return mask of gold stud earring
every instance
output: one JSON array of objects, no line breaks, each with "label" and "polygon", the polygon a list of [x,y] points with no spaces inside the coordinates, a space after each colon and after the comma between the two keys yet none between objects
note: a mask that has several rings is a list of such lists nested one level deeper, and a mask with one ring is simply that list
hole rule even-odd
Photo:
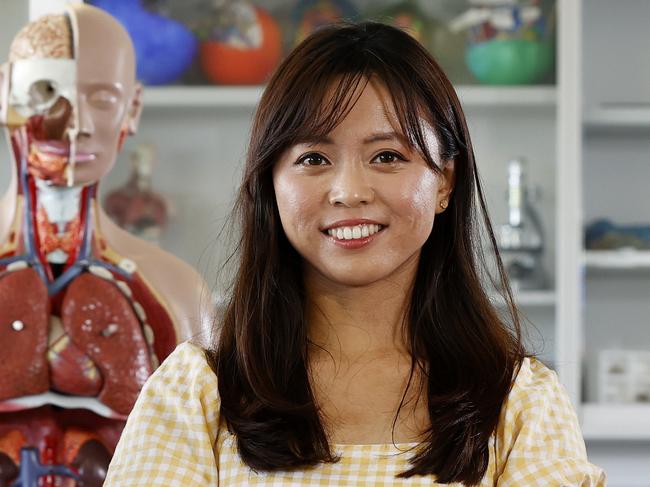
[{"label": "gold stud earring", "polygon": [[447,200],[443,200],[440,202],[440,206],[444,209],[446,209],[448,205],[448,204]]}]

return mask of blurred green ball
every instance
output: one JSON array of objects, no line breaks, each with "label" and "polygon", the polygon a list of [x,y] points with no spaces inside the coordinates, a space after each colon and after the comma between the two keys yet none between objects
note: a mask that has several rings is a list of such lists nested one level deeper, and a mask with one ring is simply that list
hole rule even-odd
[{"label": "blurred green ball", "polygon": [[552,67],[554,60],[554,50],[551,42],[542,42],[523,39],[494,39],[489,41],[468,45],[466,52],[466,62],[469,69],[472,73],[481,83],[495,85],[508,85],[529,84],[541,81]]}]

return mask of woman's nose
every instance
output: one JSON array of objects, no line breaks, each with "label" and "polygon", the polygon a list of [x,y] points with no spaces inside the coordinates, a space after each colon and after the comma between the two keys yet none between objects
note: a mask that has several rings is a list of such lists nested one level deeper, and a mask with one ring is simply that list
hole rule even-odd
[{"label": "woman's nose", "polygon": [[374,199],[374,191],[371,184],[369,184],[364,168],[357,164],[341,164],[332,184],[330,191],[330,204],[337,206],[341,206],[354,207],[363,204],[371,203]]}]

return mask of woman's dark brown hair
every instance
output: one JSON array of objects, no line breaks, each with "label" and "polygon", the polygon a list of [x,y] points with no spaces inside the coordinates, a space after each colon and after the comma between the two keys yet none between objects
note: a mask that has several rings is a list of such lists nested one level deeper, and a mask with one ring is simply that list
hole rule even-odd
[{"label": "woman's dark brown hair", "polygon": [[[206,355],[218,378],[222,418],[236,438],[240,457],[253,470],[280,470],[302,468],[338,460],[330,445],[311,387],[308,371],[309,343],[305,318],[307,296],[303,287],[302,258],[289,243],[281,226],[272,179],[272,168],[282,153],[298,141],[328,134],[346,115],[356,101],[357,88],[371,78],[382,82],[390,92],[402,131],[438,174],[441,170],[434,161],[455,159],[455,185],[447,210],[436,216],[433,231],[423,246],[403,330],[412,356],[411,379],[417,367],[424,373],[421,392],[427,396],[430,423],[426,439],[414,451],[409,470],[399,473],[399,477],[434,474],[439,482],[478,483],[488,469],[489,439],[496,426],[502,406],[526,351],[522,344],[520,322],[491,228],[465,118],[454,89],[432,56],[406,33],[380,23],[366,22],[325,27],[307,38],[284,60],[268,83],[255,114],[243,180],[234,210],[239,233],[236,254],[236,269],[214,347]],[[509,319],[502,318],[489,299],[484,283],[486,274],[492,285],[501,285]],[[423,135],[422,119],[434,126],[439,142],[440,154],[429,154]],[[496,260],[497,278],[488,270],[480,236],[487,233]]]}]

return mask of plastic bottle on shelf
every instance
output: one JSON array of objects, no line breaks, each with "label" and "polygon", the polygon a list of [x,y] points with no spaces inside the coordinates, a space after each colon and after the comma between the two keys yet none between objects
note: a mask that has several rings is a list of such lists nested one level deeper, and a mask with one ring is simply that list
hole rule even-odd
[{"label": "plastic bottle on shelf", "polygon": [[152,173],[155,160],[155,151],[152,145],[142,144],[137,147],[131,155],[132,170],[130,178],[125,185],[110,192],[106,197],[104,204],[107,214],[120,226],[129,232],[154,243],[158,243],[162,231],[166,225],[168,214],[168,206],[164,198],[152,189]]},{"label": "plastic bottle on shelf", "polygon": [[545,289],[548,285],[547,278],[542,261],[544,250],[543,229],[538,211],[534,206],[533,196],[530,188],[526,180],[526,161],[522,156],[511,160],[508,165],[508,188],[507,192],[508,210],[508,222],[498,228],[498,247],[513,290],[534,290]]}]

